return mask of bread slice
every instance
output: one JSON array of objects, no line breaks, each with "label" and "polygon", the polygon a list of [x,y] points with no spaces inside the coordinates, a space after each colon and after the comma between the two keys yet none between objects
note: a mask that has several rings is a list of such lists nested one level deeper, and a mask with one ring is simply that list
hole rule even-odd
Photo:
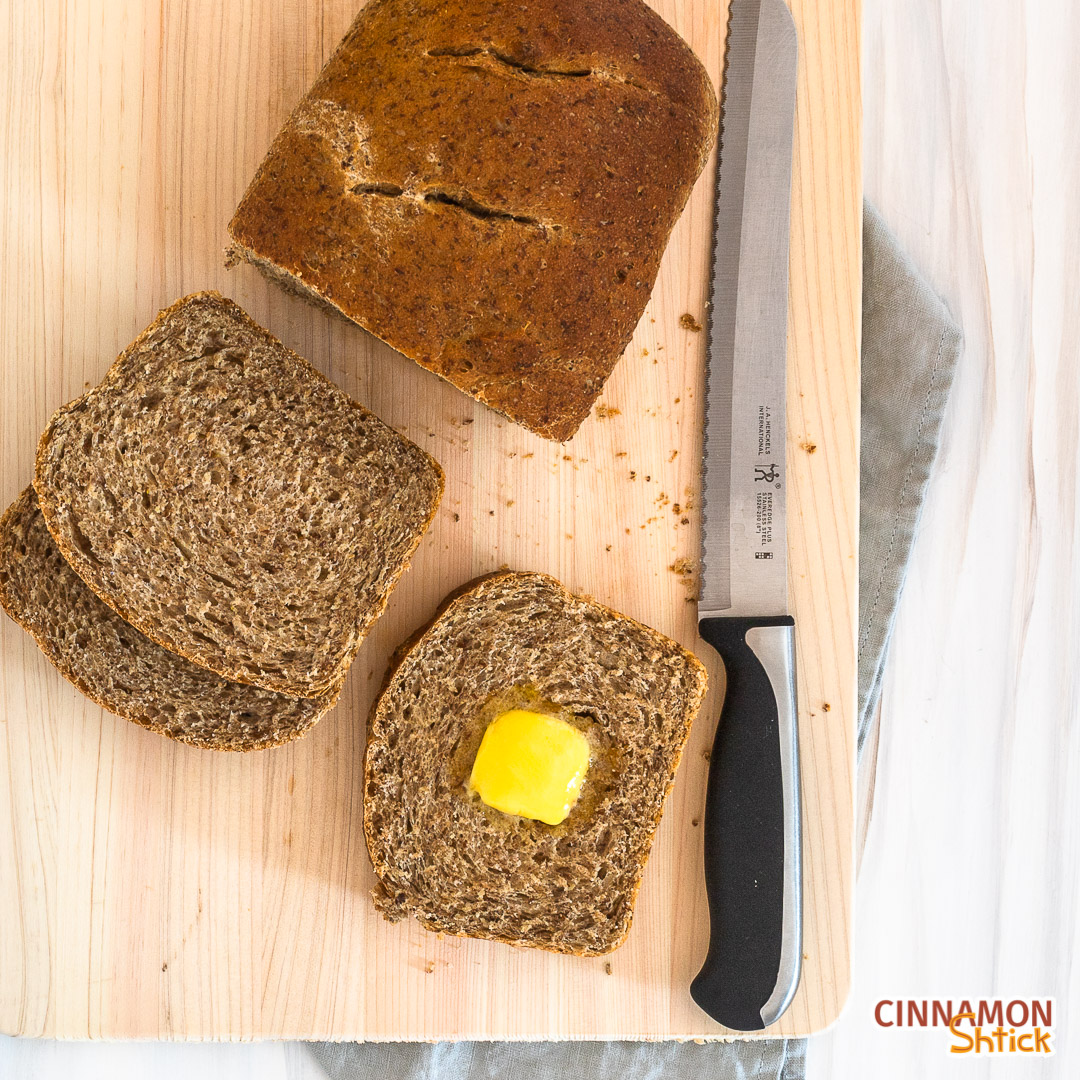
[{"label": "bread slice", "polygon": [[230,682],[154,644],[95,596],[65,561],[44,524],[33,489],[28,486],[0,519],[0,604],[17,623],[27,630],[61,674],[100,706],[143,727],[197,747],[221,750],[255,750],[275,746],[304,734],[336,702],[341,683],[317,699],[296,699],[255,687]]},{"label": "bread slice", "polygon": [[[391,922],[413,914],[427,929],[582,955],[603,954],[625,940],[647,855],[691,725],[707,688],[702,664],[676,642],[587,598],[574,596],[552,578],[536,573],[500,573],[484,579],[449,601],[432,625],[398,655],[371,716],[365,765],[365,835],[377,879],[375,905]],[[579,801],[559,826],[509,816],[487,807],[466,785],[485,726],[498,714],[516,706],[560,713],[585,732],[593,751]]]},{"label": "bread slice", "polygon": [[679,36],[643,0],[533,0],[526,6],[495,0],[370,0],[275,140],[231,221],[232,258],[246,259],[272,278],[333,307],[410,358],[549,440],[566,441],[578,430],[627,344],[649,298],[667,239],[717,138],[717,98],[704,68]]},{"label": "bread slice", "polygon": [[214,292],[186,297],[164,311],[116,361],[101,384],[57,412],[40,440],[34,483],[46,524],[71,567],[105,602],[157,644],[229,679],[297,697],[320,697],[338,685],[434,514],[443,488],[442,471],[433,459],[357,403],[250,319],[237,305]]}]

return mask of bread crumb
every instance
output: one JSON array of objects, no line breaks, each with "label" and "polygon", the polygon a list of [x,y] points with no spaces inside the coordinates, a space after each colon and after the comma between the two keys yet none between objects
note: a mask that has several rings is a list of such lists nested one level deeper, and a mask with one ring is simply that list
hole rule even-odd
[{"label": "bread crumb", "polygon": [[161,970],[162,972],[166,972],[168,967],[168,965],[167,961],[162,962]]},{"label": "bread crumb", "polygon": [[425,973],[430,974],[434,973],[435,969],[435,964],[431,960],[425,964]]},{"label": "bread crumb", "polygon": [[701,331],[702,327],[690,313],[684,313],[679,320],[681,326],[685,329],[696,333]]},{"label": "bread crumb", "polygon": [[643,347],[642,352],[642,356],[645,357],[649,355],[649,350]]},{"label": "bread crumb", "polygon": [[595,414],[598,419],[606,419],[621,414],[621,410],[616,407],[603,404],[599,404],[595,410]]},{"label": "bread crumb", "polygon": [[470,425],[474,423],[474,418],[470,417],[462,420],[462,425]]},{"label": "bread crumb", "polygon": [[489,510],[489,516],[495,516],[495,511],[493,510]]},{"label": "bread crumb", "polygon": [[629,475],[629,479],[631,480],[635,480],[637,476],[637,475],[636,471],[632,470],[631,470]]},{"label": "bread crumb", "polygon": [[700,823],[698,818],[693,818],[691,822],[691,826],[695,827],[699,826]]},{"label": "bread crumb", "polygon": [[625,531],[626,534],[630,534],[631,532],[631,530],[628,526],[627,528],[626,526]]},{"label": "bread crumb", "polygon": [[605,550],[607,551],[611,551],[612,549],[612,544],[607,544]]},{"label": "bread crumb", "polygon": [[678,455],[678,449],[673,449],[670,454],[669,459],[669,463],[673,462]]},{"label": "bread crumb", "polygon": [[511,499],[507,501],[506,506],[508,507],[512,507],[515,503],[515,501]]},{"label": "bread crumb", "polygon": [[672,513],[677,516],[682,513],[682,509],[680,504],[676,502],[672,504]]},{"label": "bread crumb", "polygon": [[817,445],[808,441],[806,441],[800,444],[800,448],[806,451],[809,454],[816,453]]},{"label": "bread crumb", "polygon": [[702,751],[703,758],[707,761],[709,761],[711,756],[711,751],[708,749],[706,749]]},{"label": "bread crumb", "polygon": [[620,457],[624,457],[628,456],[628,452],[622,451],[624,452],[619,452],[614,455],[616,458]]},{"label": "bread crumb", "polygon": [[831,706],[828,702],[824,702],[821,709],[825,712],[831,711]]},{"label": "bread crumb", "polygon": [[686,525],[690,523],[690,519],[687,517],[682,517],[680,523],[684,525]]},{"label": "bread crumb", "polygon": [[565,461],[572,462],[573,460],[573,456],[564,454],[562,459]]},{"label": "bread crumb", "polygon": [[609,975],[613,974],[613,969],[611,961],[605,963],[604,968],[605,974]]},{"label": "bread crumb", "polygon": [[566,534],[565,535],[565,539],[569,540],[573,540],[573,535],[568,533]]},{"label": "bread crumb", "polygon": [[534,457],[534,452],[530,452],[523,455],[522,454],[523,459],[526,459]]}]

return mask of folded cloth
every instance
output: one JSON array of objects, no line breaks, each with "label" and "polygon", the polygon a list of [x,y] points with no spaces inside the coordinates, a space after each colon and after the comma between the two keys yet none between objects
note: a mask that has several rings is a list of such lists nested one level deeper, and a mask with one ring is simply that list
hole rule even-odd
[{"label": "folded cloth", "polygon": [[928,483],[934,465],[944,411],[962,347],[962,334],[942,301],[905,254],[875,208],[866,203],[863,218],[863,280],[861,410],[859,626],[858,635],[858,745],[861,752],[879,697],[886,653]]},{"label": "folded cloth", "polygon": [[[875,209],[866,204],[863,219],[863,272],[861,484],[858,658],[858,744],[860,752],[870,729],[880,691],[886,652],[925,493],[935,459],[943,415],[963,338],[947,309],[902,251]],[[804,1080],[806,1040],[760,1040],[700,1045],[689,1043],[566,1043],[312,1044],[312,1052],[333,1080],[571,1080]]]}]

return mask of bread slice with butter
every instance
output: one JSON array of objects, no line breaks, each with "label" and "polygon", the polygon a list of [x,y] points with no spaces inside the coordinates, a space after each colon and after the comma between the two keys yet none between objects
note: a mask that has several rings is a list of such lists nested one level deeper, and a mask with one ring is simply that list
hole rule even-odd
[{"label": "bread slice with butter", "polygon": [[412,915],[429,930],[581,955],[605,954],[625,941],[641,877],[680,756],[706,689],[706,670],[692,654],[664,635],[585,597],[573,595],[554,579],[537,573],[504,572],[483,579],[450,598],[430,626],[399,651],[372,712],[365,765],[365,835],[377,879],[375,905],[391,922]]}]

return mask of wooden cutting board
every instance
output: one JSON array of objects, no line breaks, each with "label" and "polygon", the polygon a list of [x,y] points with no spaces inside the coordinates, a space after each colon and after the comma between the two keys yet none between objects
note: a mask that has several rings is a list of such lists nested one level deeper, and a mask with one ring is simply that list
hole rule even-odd
[{"label": "wooden cutting board", "polygon": [[[670,242],[652,300],[594,415],[570,444],[555,447],[506,422],[358,330],[270,287],[250,268],[222,269],[226,222],[271,138],[353,19],[357,0],[48,0],[8,4],[0,28],[0,167],[6,206],[0,238],[0,495],[7,504],[31,478],[35,442],[53,410],[100,380],[116,354],[168,303],[189,291],[218,287],[348,391],[438,457],[447,474],[447,493],[432,529],[356,661],[339,706],[301,742],[245,757],[186,749],[105,713],[64,682],[16,625],[0,619],[0,1031],[59,1037],[358,1038],[714,1037],[724,1032],[693,1005],[686,989],[704,953],[707,930],[700,847],[707,753],[723,688],[722,666],[694,634],[704,333],[713,165],[703,174]],[[413,924],[385,924],[368,900],[372,877],[361,831],[364,721],[390,653],[459,584],[502,565],[545,571],[698,649],[714,687],[692,736],[647,871],[628,943],[606,959],[565,958],[483,942],[438,938]],[[799,994],[774,1033],[809,1034],[834,1020],[848,991],[852,887],[861,201],[858,0],[792,0],[801,41],[791,258],[789,447],[791,584],[798,629],[805,875],[805,954]],[[716,0],[656,0],[656,8],[689,41],[719,86],[727,5]]]}]

